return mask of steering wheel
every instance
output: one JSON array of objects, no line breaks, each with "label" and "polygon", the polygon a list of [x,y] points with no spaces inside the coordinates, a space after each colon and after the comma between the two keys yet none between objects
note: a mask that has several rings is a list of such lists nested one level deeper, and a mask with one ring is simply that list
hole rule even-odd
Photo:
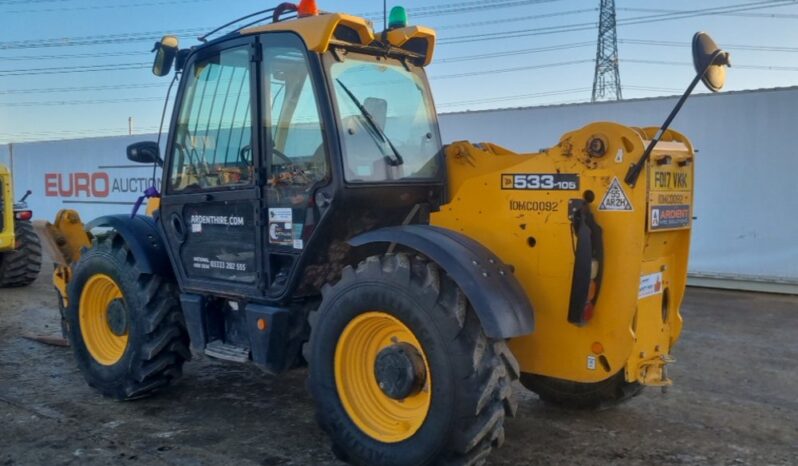
[{"label": "steering wheel", "polygon": [[252,149],[251,145],[246,145],[241,148],[239,152],[239,160],[242,165],[247,166],[252,164]]}]

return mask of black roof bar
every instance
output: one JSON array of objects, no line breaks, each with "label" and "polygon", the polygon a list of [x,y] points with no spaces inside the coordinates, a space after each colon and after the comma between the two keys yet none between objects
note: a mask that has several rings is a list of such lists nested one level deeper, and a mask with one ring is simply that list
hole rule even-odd
[{"label": "black roof bar", "polygon": [[[213,34],[227,27],[249,18],[260,15],[268,13],[272,13],[276,8],[271,8],[265,10],[259,11],[236,19],[227,23],[226,23],[219,27],[202,36],[198,37],[199,41],[204,43],[207,42],[207,38]],[[246,27],[261,21],[261,18],[253,23],[241,27],[235,30],[238,31]]]}]

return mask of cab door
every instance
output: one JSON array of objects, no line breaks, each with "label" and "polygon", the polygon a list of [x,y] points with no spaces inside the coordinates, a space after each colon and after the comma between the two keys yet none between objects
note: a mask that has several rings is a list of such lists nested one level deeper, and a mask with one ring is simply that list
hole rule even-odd
[{"label": "cab door", "polygon": [[317,191],[331,183],[329,157],[331,152],[327,126],[322,116],[324,89],[316,57],[308,53],[302,40],[293,33],[264,33],[260,38],[263,48],[262,70],[264,83],[262,101],[264,128],[263,135],[264,157],[268,178],[263,187],[266,260],[268,267],[267,297],[275,298],[284,294],[297,268],[297,263],[308,247],[308,241],[320,221],[320,211],[314,201]]},{"label": "cab door", "polygon": [[262,294],[262,235],[259,218],[261,193],[257,175],[260,169],[257,121],[258,78],[256,38],[244,38],[201,50],[190,59],[185,68],[178,105],[179,111],[172,124],[167,152],[161,211],[161,223],[182,290],[238,296],[254,296]]}]

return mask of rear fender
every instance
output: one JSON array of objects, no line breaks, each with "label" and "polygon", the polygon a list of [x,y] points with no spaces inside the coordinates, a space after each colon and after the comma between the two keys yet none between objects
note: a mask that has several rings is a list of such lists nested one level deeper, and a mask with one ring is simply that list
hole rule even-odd
[{"label": "rear fender", "polygon": [[479,243],[459,233],[443,228],[425,225],[406,225],[379,229],[368,232],[351,239],[349,243],[355,247],[376,243],[397,244],[417,251],[438,264],[459,286],[475,310],[487,336],[496,339],[512,338],[528,334],[534,330],[534,311],[529,299],[510,268],[503,263],[496,255]]}]

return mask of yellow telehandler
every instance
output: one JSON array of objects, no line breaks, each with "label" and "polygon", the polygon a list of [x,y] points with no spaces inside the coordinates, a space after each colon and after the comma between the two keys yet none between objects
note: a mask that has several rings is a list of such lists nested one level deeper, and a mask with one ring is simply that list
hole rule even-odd
[{"label": "yellow telehandler", "polygon": [[[306,363],[318,420],[341,460],[367,465],[479,464],[504,441],[504,417],[516,413],[512,381],[519,380],[546,400],[567,406],[592,407],[624,401],[645,386],[670,385],[665,369],[683,323],[678,310],[684,294],[692,212],[694,149],[682,134],[666,129],[699,80],[716,92],[723,84],[728,57],[706,34],[696,34],[693,45],[697,76],[662,128],[633,128],[611,123],[595,123],[562,136],[556,146],[535,154],[517,154],[493,144],[442,143],[425,69],[432,60],[436,36],[432,29],[409,25],[403,8],[394,8],[386,31],[375,33],[369,20],[345,14],[320,12],[312,0],[283,4],[224,25],[189,48],[179,50],[177,38],[168,35],[157,43],[153,72],[179,84],[164,151],[157,141],[129,145],[128,159],[163,168],[163,185],[150,187],[131,214],[102,217],[84,225],[75,211],[63,211],[41,230],[57,264],[54,277],[76,361],[89,384],[106,396],[122,400],[140,398],[171,384],[193,351],[233,362],[254,364],[275,375]],[[136,213],[146,198],[146,216]]]},{"label": "yellow telehandler", "polygon": [[32,212],[28,208],[25,202],[31,191],[27,192],[19,202],[15,203],[13,199],[14,192],[12,184],[11,173],[7,167],[0,163],[0,288],[20,287],[29,285],[35,281],[40,271],[41,265],[41,247],[39,239],[31,223]]}]

